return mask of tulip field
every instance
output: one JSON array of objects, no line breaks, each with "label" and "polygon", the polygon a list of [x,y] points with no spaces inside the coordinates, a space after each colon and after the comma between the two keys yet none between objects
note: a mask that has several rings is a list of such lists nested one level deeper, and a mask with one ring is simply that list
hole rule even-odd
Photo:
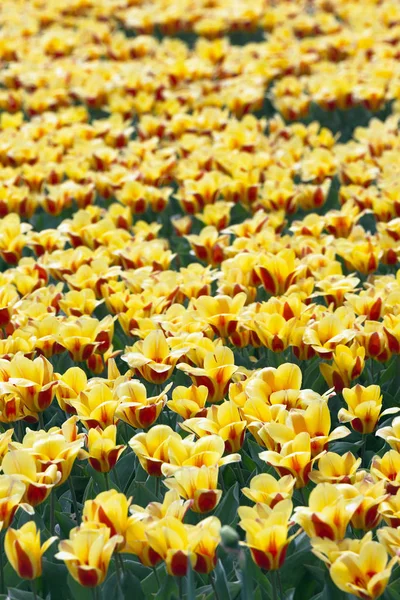
[{"label": "tulip field", "polygon": [[0,600],[351,600],[400,599],[400,0],[1,0],[0,15]]}]

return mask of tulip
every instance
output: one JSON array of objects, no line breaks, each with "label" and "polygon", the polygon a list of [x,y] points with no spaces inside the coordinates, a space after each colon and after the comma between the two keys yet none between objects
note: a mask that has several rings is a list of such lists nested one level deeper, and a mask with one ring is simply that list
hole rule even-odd
[{"label": "tulip", "polygon": [[354,314],[345,307],[340,307],[333,313],[327,313],[309,324],[304,331],[303,338],[304,343],[309,346],[323,358],[329,360],[333,357],[334,349],[339,345],[345,345],[352,341],[357,333],[353,326],[355,319]]},{"label": "tulip", "polygon": [[340,455],[332,452],[328,452],[321,456],[318,462],[318,469],[311,472],[309,476],[310,480],[316,483],[354,483],[357,475],[357,471],[362,462],[362,458],[357,458],[350,452]]},{"label": "tulip", "polygon": [[382,404],[382,399],[380,387],[375,385],[364,387],[357,383],[356,387],[343,389],[343,396],[348,406],[348,409],[340,409],[338,415],[340,422],[350,422],[354,430],[364,434],[373,432],[379,419],[384,415],[397,413],[400,409],[395,407],[387,409],[381,412]]},{"label": "tulip", "polygon": [[208,390],[206,386],[203,385],[199,386],[193,385],[189,387],[181,386],[175,387],[172,393],[172,400],[168,401],[167,405],[169,409],[183,417],[183,419],[188,419],[203,414],[208,395]]},{"label": "tulip", "polygon": [[191,509],[195,512],[203,514],[212,510],[218,505],[223,491],[217,489],[218,483],[218,466],[210,466],[202,465],[201,467],[193,466],[186,466],[176,469],[171,469],[171,465],[164,464],[162,468],[162,473],[167,476],[172,475],[163,482],[169,489],[177,491],[181,497],[187,500],[192,500]]},{"label": "tulip", "polygon": [[28,450],[30,455],[34,457],[38,465],[42,465],[42,471],[44,471],[51,465],[55,464],[61,477],[55,486],[59,486],[67,480],[71,472],[74,463],[83,444],[83,440],[80,438],[70,442],[65,439],[62,430],[56,428],[47,432],[43,430],[37,431],[33,431],[28,428],[21,444],[15,442],[11,444],[11,448],[17,450]]},{"label": "tulip", "polygon": [[377,536],[379,541],[384,547],[387,552],[392,556],[397,558],[399,556],[400,548],[400,529],[397,527],[380,527],[377,532]]},{"label": "tulip", "polygon": [[117,535],[121,537],[123,541],[117,546],[117,551],[125,551],[127,531],[129,527],[129,516],[128,512],[131,501],[123,494],[113,489],[108,491],[102,492],[96,496],[93,500],[88,500],[85,502],[82,514],[82,521],[88,523],[96,523],[109,527],[111,536]]},{"label": "tulip", "polygon": [[224,250],[229,244],[229,236],[225,234],[221,234],[215,227],[210,225],[203,228],[198,235],[191,234],[184,236],[189,243],[194,253],[198,259],[213,267],[220,265],[224,257]]},{"label": "tulip", "polygon": [[226,453],[240,450],[243,444],[245,434],[246,422],[242,420],[237,406],[231,401],[224,401],[220,406],[213,405],[208,409],[205,417],[195,417],[184,421],[180,426],[186,431],[194,433],[199,437],[214,434],[218,435],[224,440]]},{"label": "tulip", "polygon": [[115,398],[113,392],[103,379],[80,393],[77,399],[70,399],[69,402],[76,411],[79,420],[84,422],[88,428],[93,428],[98,427],[105,428],[115,423],[116,419],[116,411],[119,404],[119,400]]},{"label": "tulip", "polygon": [[214,352],[207,352],[204,358],[203,368],[193,367],[185,363],[181,363],[176,367],[189,375],[196,386],[205,385],[208,390],[208,402],[213,403],[221,401],[226,395],[231,378],[238,368],[234,363],[234,354],[228,347],[217,347]]},{"label": "tulip", "polygon": [[345,552],[334,562],[330,568],[330,574],[333,581],[338,588],[343,591],[354,595],[365,600],[374,600],[382,595],[386,587],[391,575],[392,569],[397,559],[395,557],[389,562],[387,553],[383,545],[377,542],[372,541],[368,541],[362,545],[358,553],[350,551]]},{"label": "tulip", "polygon": [[397,452],[400,452],[400,417],[395,417],[392,422],[391,426],[384,427],[377,430],[375,435],[384,439],[388,443],[391,448]]},{"label": "tulip", "polygon": [[[400,490],[398,487],[396,492],[386,496],[381,503],[379,507],[379,512],[382,516],[386,523],[387,523],[392,527],[400,527]],[[386,483],[383,481],[379,481],[379,483]]]},{"label": "tulip", "polygon": [[11,565],[18,575],[20,577],[24,579],[33,580],[41,576],[42,572],[42,556],[53,542],[58,538],[51,537],[41,545],[40,538],[40,531],[38,531],[34,521],[29,521],[18,529],[14,529],[10,528],[6,533],[4,543],[5,552]]},{"label": "tulip", "polygon": [[2,474],[0,477],[0,521],[2,524],[2,528],[5,529],[12,523],[15,513],[19,507],[29,514],[33,514],[33,508],[28,504],[22,502],[26,489],[26,485],[17,477]]},{"label": "tulip", "polygon": [[344,388],[348,388],[353,380],[359,377],[364,369],[365,363],[364,359],[365,355],[365,349],[357,344],[353,344],[350,348],[340,343],[335,349],[333,353],[333,364],[320,363],[320,371],[329,387],[334,387],[337,392],[341,392]]},{"label": "tulip", "polygon": [[88,458],[90,464],[95,470],[104,473],[108,473],[115,465],[126,446],[116,444],[117,428],[114,424],[103,430],[99,427],[90,429],[87,438],[87,445],[88,451],[81,451],[82,458]]},{"label": "tulip", "polygon": [[294,520],[304,529],[309,537],[316,537],[327,538],[331,540],[341,540],[345,537],[346,529],[356,510],[361,503],[363,498],[361,494],[355,496],[351,496],[352,488],[346,484],[340,484],[320,483],[312,491],[309,498],[309,505],[297,507],[295,510]]},{"label": "tulip", "polygon": [[63,375],[56,373],[56,376],[59,383],[56,390],[56,398],[62,410],[69,413],[75,413],[75,409],[70,402],[72,400],[77,401],[79,397],[80,392],[84,391],[87,387],[87,378],[85,372],[78,367],[70,367]]},{"label": "tulip", "polygon": [[196,563],[196,556],[190,545],[188,531],[187,527],[179,520],[173,517],[165,517],[153,525],[146,533],[146,537],[153,551],[163,558],[166,564],[167,572],[171,575],[179,577],[186,575],[189,563],[194,567]]},{"label": "tulip", "polygon": [[201,521],[193,528],[189,532],[189,543],[192,550],[195,555],[195,562],[193,569],[197,572],[203,574],[208,574],[216,567],[217,561],[216,551],[221,539],[220,533],[221,529],[221,524],[218,518],[213,516],[205,518]]},{"label": "tulip", "polygon": [[245,545],[249,547],[253,560],[261,569],[268,570],[277,570],[283,565],[289,543],[296,535],[289,536],[288,532],[290,525],[289,521],[292,511],[292,504],[291,500],[287,499],[277,503],[273,509],[263,504],[256,504],[254,508],[244,507],[240,507],[238,511],[241,519],[239,523],[240,527],[246,531],[246,540]]},{"label": "tulip", "polygon": [[368,532],[361,538],[345,538],[339,541],[326,538],[315,537],[310,540],[312,548],[312,552],[330,568],[333,563],[346,552],[350,552],[358,554],[367,541],[369,543],[372,539],[372,532]]},{"label": "tulip", "polygon": [[161,330],[155,330],[148,334],[144,341],[140,340],[134,344],[133,348],[128,348],[128,352],[122,356],[122,360],[126,361],[135,372],[143,377],[146,381],[157,384],[163,384],[171,375],[179,358],[186,353],[187,348],[180,348],[172,351],[164,334]]},{"label": "tulip", "polygon": [[299,272],[299,264],[297,263],[294,251],[290,249],[283,249],[275,255],[271,254],[264,254],[260,255],[260,264],[256,266],[257,273],[266,291],[273,296],[279,296],[285,293],[291,284],[294,283]]},{"label": "tulip", "polygon": [[145,429],[149,428],[158,418],[166,402],[167,397],[166,394],[172,385],[172,383],[167,386],[162,392],[153,397],[147,397],[147,391],[145,386],[137,380],[132,380],[121,383],[115,388],[115,396],[119,399],[120,403],[116,411],[116,416],[133,427]]},{"label": "tulip", "polygon": [[60,331],[60,339],[74,362],[81,362],[89,359],[95,353],[103,353],[107,351],[111,345],[113,336],[114,326],[113,316],[108,315],[101,321],[85,315],[77,319],[63,322]]},{"label": "tulip", "polygon": [[215,334],[222,338],[227,338],[235,332],[239,321],[240,312],[245,304],[247,298],[245,293],[240,293],[231,298],[225,295],[209,296],[202,296],[196,299],[194,303],[194,308],[199,318],[209,325],[210,325]]},{"label": "tulip", "polygon": [[351,520],[351,524],[354,528],[366,531],[371,530],[376,528],[381,520],[381,510],[382,504],[388,496],[385,490],[385,485],[383,481],[375,483],[370,476],[360,473],[361,477],[353,484],[352,489],[346,487],[345,494],[346,498],[356,497],[362,494],[363,498],[354,513]]},{"label": "tulip", "polygon": [[400,453],[395,450],[390,450],[381,457],[377,456],[374,457],[371,464],[370,471],[373,478],[378,481],[381,480],[385,481],[387,491],[391,494],[396,494],[400,486]]},{"label": "tulip", "polygon": [[95,587],[101,584],[106,577],[110,560],[117,545],[123,541],[121,537],[117,535],[112,536],[108,527],[91,528],[91,523],[75,528],[70,531],[69,539],[60,541],[59,546],[59,551],[55,556],[60,560],[64,561],[71,576],[81,585],[85,587]]},{"label": "tulip", "polygon": [[296,480],[296,488],[304,487],[307,483],[309,478],[309,474],[312,468],[314,462],[319,456],[312,457],[311,439],[308,433],[304,432],[295,436],[294,439],[288,442],[283,445],[280,452],[270,451],[262,452],[259,456],[274,468],[281,477],[290,473]]},{"label": "tulip", "polygon": [[58,470],[56,464],[49,464],[42,472],[42,466],[39,461],[35,460],[34,455],[24,450],[19,449],[9,451],[5,456],[2,462],[2,469],[5,475],[16,476],[27,486],[22,500],[32,506],[35,506],[43,502],[49,495],[53,487],[57,485],[61,478],[61,474]]},{"label": "tulip", "polygon": [[182,466],[195,466],[199,467],[203,465],[210,466],[223,466],[227,464],[240,461],[242,457],[237,453],[231,454],[224,456],[225,446],[223,439],[219,435],[211,434],[195,441],[192,436],[186,438],[182,440],[180,437],[170,439],[168,445],[168,454],[170,466],[170,471],[175,470]]},{"label": "tulip", "polygon": [[365,348],[366,357],[377,360],[384,363],[390,359],[392,352],[392,338],[388,339],[388,330],[385,329],[383,323],[376,321],[366,320],[363,324],[358,333],[356,339],[359,344]]},{"label": "tulip", "polygon": [[169,456],[168,452],[171,439],[176,439],[179,443],[181,440],[181,436],[168,426],[164,425],[155,425],[146,433],[141,433],[137,434],[129,441],[129,445],[138,457],[142,467],[149,475],[161,477],[162,473],[161,468],[164,463],[169,463]]},{"label": "tulip", "polygon": [[165,495],[162,503],[158,502],[150,502],[145,509],[137,505],[132,505],[129,512],[133,515],[141,515],[146,517],[148,521],[152,521],[161,519],[167,516],[172,516],[182,521],[191,505],[192,501],[188,500],[186,501],[182,500],[176,490],[169,490]]},{"label": "tulip", "polygon": [[273,508],[277,503],[286,499],[291,499],[296,481],[291,475],[284,476],[277,480],[272,475],[265,473],[253,477],[250,482],[250,487],[242,487],[242,493],[252,501],[256,503],[261,503]]},{"label": "tulip", "polygon": [[31,413],[36,413],[44,411],[51,403],[53,399],[57,382],[54,377],[53,372],[53,368],[50,362],[42,356],[40,356],[32,361],[18,352],[10,362],[8,383],[16,389],[24,404]]}]

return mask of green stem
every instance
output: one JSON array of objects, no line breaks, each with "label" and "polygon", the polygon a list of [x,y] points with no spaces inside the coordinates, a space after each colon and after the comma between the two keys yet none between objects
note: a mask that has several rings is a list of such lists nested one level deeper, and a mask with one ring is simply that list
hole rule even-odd
[{"label": "green stem", "polygon": [[160,478],[158,477],[156,477],[155,488],[155,494],[159,499],[160,491]]},{"label": "green stem", "polygon": [[215,600],[219,600],[218,592],[216,588],[214,579],[212,573],[210,573],[209,576],[209,580],[214,593]]},{"label": "green stem", "polygon": [[114,560],[116,575],[117,583],[118,587],[122,592],[121,582],[121,578],[119,560],[118,562],[117,554],[114,555]]},{"label": "green stem", "polygon": [[366,434],[362,434],[362,439],[361,458],[361,467],[364,466],[365,466],[365,456],[366,450],[367,436]]},{"label": "green stem", "polygon": [[125,568],[123,559],[121,554],[117,554],[119,561],[121,569],[122,574],[125,575]]},{"label": "green stem", "polygon": [[277,570],[276,572],[278,584],[280,597],[281,599],[282,600],[284,599],[284,594],[283,590],[281,577],[280,572],[280,570]]},{"label": "green stem", "polygon": [[305,507],[307,504],[306,500],[305,499],[304,493],[302,488],[299,488],[299,494],[302,502]]},{"label": "green stem", "polygon": [[115,481],[119,489],[122,491],[122,489],[120,481],[117,470],[118,469],[114,468],[113,473]]},{"label": "green stem", "polygon": [[90,589],[92,589],[92,594],[93,600],[98,600],[99,596],[98,594],[98,590],[97,586]]},{"label": "green stem", "polygon": [[153,571],[157,582],[157,586],[160,587],[160,581],[156,567],[153,567]]},{"label": "green stem", "polygon": [[44,421],[43,412],[39,412],[38,415],[39,428],[43,430],[45,429]]},{"label": "green stem", "polygon": [[241,488],[245,487],[245,485],[246,485],[244,480],[243,473],[240,467],[240,463],[236,463],[235,466],[235,468],[237,472],[239,481]]},{"label": "green stem", "polygon": [[79,509],[76,496],[71,477],[69,477],[68,480],[71,496],[72,501],[72,505],[73,505],[76,517],[76,521],[79,526],[81,522]]},{"label": "green stem", "polygon": [[127,493],[131,484],[135,477],[136,470],[134,469],[133,469],[131,474],[126,485],[124,490],[123,490],[125,494]]},{"label": "green stem", "polygon": [[278,600],[277,588],[276,581],[276,571],[271,571],[271,575],[272,593],[272,599],[274,600]]},{"label": "green stem", "polygon": [[106,490],[110,490],[109,479],[108,473],[106,471],[104,474]]},{"label": "green stem", "polygon": [[180,577],[176,578],[178,579],[179,595],[179,599],[182,600],[183,600],[183,579],[181,575]]},{"label": "green stem", "polygon": [[1,594],[5,594],[5,590],[4,571],[3,557],[4,543],[4,539],[5,535],[3,530],[0,534],[0,592]]},{"label": "green stem", "polygon": [[37,600],[36,585],[36,580],[31,580],[31,589],[33,596],[34,600]]},{"label": "green stem", "polygon": [[50,494],[50,532],[53,536],[55,529],[55,492],[53,489]]}]

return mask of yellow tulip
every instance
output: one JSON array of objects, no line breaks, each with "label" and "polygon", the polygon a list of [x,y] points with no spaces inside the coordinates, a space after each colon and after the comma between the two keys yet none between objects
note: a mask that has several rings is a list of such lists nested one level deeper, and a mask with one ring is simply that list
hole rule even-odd
[{"label": "yellow tulip", "polygon": [[196,316],[209,325],[210,325],[215,334],[222,338],[227,338],[236,332],[240,316],[240,312],[244,306],[247,298],[245,293],[240,293],[231,298],[225,295],[209,296],[201,296],[195,300],[193,304]]},{"label": "yellow tulip", "polygon": [[266,451],[259,454],[260,458],[264,460],[273,467],[281,477],[288,474],[292,475],[296,480],[296,487],[299,488],[303,487],[307,484],[312,466],[314,462],[319,456],[312,456],[311,436],[307,433],[303,432],[297,435],[290,441],[284,444],[279,452],[271,451]]},{"label": "yellow tulip", "polygon": [[33,514],[34,511],[32,507],[22,501],[24,497],[26,489],[26,485],[20,480],[18,476],[11,476],[3,474],[0,477],[0,521],[2,524],[2,528],[5,529],[12,523],[15,513],[19,507],[23,508],[28,514]]},{"label": "yellow tulip", "polygon": [[289,536],[290,519],[292,511],[292,504],[291,500],[288,499],[278,502],[273,509],[263,504],[256,504],[254,508],[246,507],[240,507],[238,511],[240,519],[239,526],[246,531],[246,538],[245,545],[249,547],[253,560],[261,569],[268,570],[277,570],[283,565],[289,543],[295,536]]},{"label": "yellow tulip", "polygon": [[181,386],[175,387],[172,393],[172,400],[168,401],[167,405],[169,409],[183,417],[183,419],[188,419],[197,416],[202,416],[205,411],[204,410],[208,395],[208,390],[206,386],[203,385],[199,386],[193,385],[189,387]]},{"label": "yellow tulip", "polygon": [[384,439],[392,449],[398,452],[400,451],[400,417],[395,417],[392,422],[391,426],[384,427],[377,430],[375,435]]},{"label": "yellow tulip", "polygon": [[146,380],[152,383],[160,384],[166,381],[171,375],[179,358],[186,353],[187,348],[180,348],[175,350],[171,349],[169,344],[162,330],[155,330],[148,334],[145,339],[137,342],[122,356],[122,360],[126,361],[132,369]]},{"label": "yellow tulip", "polygon": [[4,543],[5,552],[10,563],[18,576],[24,579],[32,580],[41,576],[42,572],[42,555],[57,538],[51,537],[41,545],[40,536],[40,531],[38,531],[34,521],[29,521],[20,528],[16,530],[11,528],[6,532]]},{"label": "yellow tulip", "polygon": [[[380,504],[379,508],[379,512],[382,516],[386,523],[387,523],[392,527],[400,527],[400,490],[398,487],[395,493],[387,495]],[[383,481],[379,481],[379,483],[386,483]]]},{"label": "yellow tulip", "polygon": [[388,496],[385,491],[385,485],[383,481],[375,483],[370,476],[360,473],[361,477],[351,486],[354,489],[346,488],[344,494],[346,498],[357,497],[361,494],[363,499],[355,511],[350,522],[353,528],[366,531],[375,529],[381,520],[381,516],[380,511],[383,503]]},{"label": "yellow tulip", "polygon": [[365,349],[357,344],[353,344],[349,347],[339,343],[336,347],[333,353],[333,364],[320,363],[320,371],[329,387],[334,387],[337,392],[341,392],[344,388],[348,388],[353,380],[359,377],[364,370],[365,362]]},{"label": "yellow tulip", "polygon": [[116,411],[119,404],[119,400],[115,398],[113,392],[104,380],[94,380],[94,385],[88,387],[83,391],[81,391],[77,399],[69,399],[70,403],[76,411],[78,418],[85,423],[88,428],[93,428],[98,427],[105,428],[115,423],[116,419]]},{"label": "yellow tulip", "polygon": [[224,346],[218,347],[214,351],[206,353],[203,364],[203,368],[193,367],[183,362],[177,365],[177,368],[183,371],[189,375],[196,386],[206,386],[209,394],[207,400],[212,403],[221,401],[226,395],[231,378],[238,368],[234,363],[234,353],[228,348]]},{"label": "yellow tulip", "polygon": [[383,545],[377,542],[371,541],[367,541],[361,545],[359,552],[350,551],[346,551],[334,561],[330,568],[330,574],[333,581],[338,588],[343,591],[354,595],[365,600],[374,600],[382,595],[390,578],[392,569],[397,559],[395,557],[389,562],[387,553]]},{"label": "yellow tulip", "polygon": [[56,398],[62,410],[69,413],[74,413],[76,412],[70,401],[73,400],[78,400],[79,394],[87,388],[87,377],[84,371],[78,367],[71,367],[63,374],[55,374],[59,383],[56,390]]},{"label": "yellow tulip", "polygon": [[284,476],[277,480],[271,474],[263,473],[253,477],[250,482],[250,487],[243,487],[241,492],[253,502],[265,504],[272,508],[279,502],[286,499],[291,499],[296,481],[291,475]]},{"label": "yellow tulip", "polygon": [[387,492],[395,495],[400,487],[400,453],[395,450],[390,450],[383,455],[382,457],[376,456],[373,459],[370,467],[370,471],[373,478],[378,481],[381,480],[385,481]]},{"label": "yellow tulip", "polygon": [[397,527],[380,527],[377,531],[377,536],[379,541],[390,555],[397,558],[399,556],[400,548],[400,529]]},{"label": "yellow tulip", "polygon": [[5,456],[2,462],[2,469],[4,474],[17,477],[27,486],[22,500],[35,507],[46,499],[55,485],[57,485],[61,478],[61,474],[58,470],[56,464],[49,464],[42,472],[42,466],[39,461],[35,460],[34,456],[25,450],[18,449],[9,451]]},{"label": "yellow tulip", "polygon": [[41,356],[33,360],[31,360],[19,353],[14,356],[9,365],[9,376],[8,383],[15,388],[21,398],[23,403],[31,413],[43,412],[51,403],[53,399],[57,382],[53,373],[53,368],[51,364],[45,357]]},{"label": "yellow tulip", "polygon": [[218,435],[224,440],[226,453],[240,450],[243,444],[245,435],[246,421],[242,420],[239,410],[235,404],[231,401],[226,401],[218,406],[211,406],[204,417],[195,417],[184,421],[181,425],[182,429],[189,432],[194,433],[199,437],[214,434]]},{"label": "yellow tulip", "polygon": [[64,561],[72,577],[81,585],[85,587],[95,587],[101,584],[104,580],[107,574],[109,563],[116,546],[124,540],[118,535],[111,536],[110,529],[104,526],[97,528],[92,528],[90,522],[88,524],[75,528],[70,531],[69,539],[60,541],[59,546],[59,551],[55,556],[60,560]]},{"label": "yellow tulip", "polygon": [[38,465],[41,465],[43,472],[51,465],[56,465],[60,478],[56,485],[59,486],[67,480],[71,472],[74,463],[83,444],[83,440],[80,438],[73,441],[67,441],[64,436],[62,430],[56,428],[47,432],[42,430],[38,431],[33,431],[28,428],[21,444],[15,442],[11,444],[11,449],[28,451],[30,455],[34,457]]},{"label": "yellow tulip", "polygon": [[357,458],[350,452],[340,455],[332,452],[328,452],[321,456],[318,462],[318,469],[311,472],[309,476],[310,480],[316,483],[354,483],[357,474],[357,470],[361,464],[361,458]]},{"label": "yellow tulip", "polygon": [[172,383],[157,395],[152,397],[147,397],[147,391],[145,386],[137,380],[131,380],[122,383],[117,386],[115,390],[115,395],[118,399],[120,403],[116,411],[116,416],[133,427],[145,429],[149,428],[158,418],[166,402],[167,398],[166,394],[172,385]]},{"label": "yellow tulip", "polygon": [[129,441],[129,445],[137,456],[143,469],[150,475],[160,477],[162,474],[161,468],[163,464],[169,462],[169,452],[170,440],[174,439],[181,443],[181,436],[170,427],[165,425],[155,425],[146,433],[141,433],[137,434]]},{"label": "yellow tulip", "polygon": [[167,570],[170,575],[178,576],[185,576],[190,562],[193,568],[196,562],[196,556],[189,543],[188,528],[179,520],[173,517],[165,517],[153,525],[146,533],[146,537],[152,549],[165,561]]},{"label": "yellow tulip", "polygon": [[327,538],[333,540],[341,540],[345,537],[346,529],[356,510],[361,503],[363,498],[361,494],[354,496],[351,495],[352,489],[348,484],[341,484],[319,483],[312,491],[309,498],[309,505],[297,507],[295,510],[294,520],[304,529],[309,537],[316,537]]},{"label": "yellow tulip", "polygon": [[103,473],[108,473],[115,465],[126,446],[116,444],[117,430],[116,425],[110,425],[103,430],[99,427],[90,429],[87,436],[87,451],[81,451],[81,458],[88,458],[89,462],[94,469]]},{"label": "yellow tulip", "polygon": [[382,406],[382,399],[380,387],[377,385],[371,385],[365,388],[358,383],[355,387],[343,389],[343,396],[348,406],[348,409],[341,408],[338,414],[339,422],[350,422],[354,430],[363,434],[370,433],[374,431],[378,421],[382,416],[398,412],[400,408],[390,408],[381,412]]},{"label": "yellow tulip", "polygon": [[102,492],[96,496],[93,500],[88,500],[85,502],[82,514],[82,521],[89,523],[98,523],[109,528],[111,536],[120,535],[123,541],[117,546],[117,550],[124,552],[125,550],[127,531],[129,527],[130,519],[128,512],[131,502],[124,494],[113,489],[108,491]]},{"label": "yellow tulip", "polygon": [[220,501],[222,491],[217,489],[218,483],[218,466],[210,466],[202,465],[201,467],[191,466],[186,466],[176,469],[171,469],[171,465],[164,464],[162,468],[162,473],[167,476],[172,475],[163,482],[169,489],[177,491],[181,497],[187,500],[192,500],[191,508],[194,512],[201,513],[205,513],[214,509]]}]

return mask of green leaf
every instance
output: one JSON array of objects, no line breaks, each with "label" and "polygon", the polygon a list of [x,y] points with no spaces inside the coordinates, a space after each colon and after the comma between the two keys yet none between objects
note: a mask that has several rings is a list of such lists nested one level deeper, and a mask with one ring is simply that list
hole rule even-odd
[{"label": "green leaf", "polygon": [[190,600],[194,600],[196,596],[195,589],[195,585],[194,574],[192,566],[190,561],[188,561],[188,565],[186,579],[186,591],[187,599]]},{"label": "green leaf", "polygon": [[34,599],[34,595],[32,592],[26,591],[21,590],[16,588],[9,588],[8,591],[8,596],[9,600],[32,600]]},{"label": "green leaf", "polygon": [[92,600],[92,594],[91,590],[82,586],[71,577],[71,575],[68,575],[67,580],[69,591],[70,589],[71,597],[75,600]]},{"label": "green leaf", "polygon": [[55,511],[55,517],[56,521],[60,526],[61,531],[64,536],[64,537],[68,537],[71,529],[77,526],[77,525],[76,521],[72,520],[68,515],[63,512]]},{"label": "green leaf", "polygon": [[215,589],[219,600],[231,600],[231,597],[229,589],[228,582],[225,570],[222,564],[221,560],[218,560],[216,567],[214,570],[213,575]]},{"label": "green leaf", "polygon": [[239,504],[239,484],[237,481],[223,496],[222,500],[215,510],[214,515],[218,517],[224,525],[231,525],[237,520],[238,516],[237,512]]},{"label": "green leaf", "polygon": [[177,582],[177,578],[167,575],[157,594],[154,596],[154,600],[173,600],[179,598],[179,591]]}]

